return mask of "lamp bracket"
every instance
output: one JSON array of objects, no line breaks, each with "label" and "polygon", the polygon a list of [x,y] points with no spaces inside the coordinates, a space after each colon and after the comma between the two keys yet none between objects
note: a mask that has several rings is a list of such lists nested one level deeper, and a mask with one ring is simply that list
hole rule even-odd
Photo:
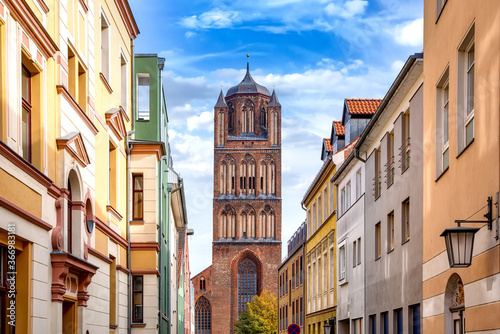
[{"label": "lamp bracket", "polygon": [[483,215],[487,220],[467,220],[469,219],[463,220],[455,220],[455,223],[460,227],[462,222],[463,223],[480,223],[482,224],[487,223],[488,225],[488,230],[492,230],[492,224],[493,220],[492,213],[492,198],[490,195],[487,200],[487,204],[485,207],[489,208],[487,213]]}]

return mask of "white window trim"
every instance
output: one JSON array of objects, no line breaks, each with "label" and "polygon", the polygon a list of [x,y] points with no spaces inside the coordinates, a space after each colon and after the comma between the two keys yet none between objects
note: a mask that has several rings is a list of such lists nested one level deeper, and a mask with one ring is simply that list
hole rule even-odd
[{"label": "white window trim", "polygon": [[[348,240],[346,237],[345,239],[341,241],[338,245],[337,251],[338,257],[338,279],[339,285],[342,285],[348,282],[347,263],[347,250]],[[342,262],[340,259],[341,255],[341,251],[339,251],[343,248],[344,250],[344,257],[343,261],[344,269],[342,274]]]}]

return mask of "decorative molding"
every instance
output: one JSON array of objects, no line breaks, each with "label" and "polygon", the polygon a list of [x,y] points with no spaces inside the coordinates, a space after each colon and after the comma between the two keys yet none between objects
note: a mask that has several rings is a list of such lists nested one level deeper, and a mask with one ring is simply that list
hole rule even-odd
[{"label": "decorative molding", "polygon": [[106,121],[106,123],[108,126],[121,142],[123,139],[126,135],[125,123],[123,119],[123,114],[120,109],[119,109],[114,108],[109,111],[105,113]]},{"label": "decorative molding", "polygon": [[119,221],[120,221],[124,218],[123,217],[113,206],[109,205],[107,205],[106,208],[108,213],[110,213],[113,217]]},{"label": "decorative molding", "polygon": [[58,199],[61,195],[61,189],[55,185],[53,184],[47,189],[47,193],[52,197],[55,199]]},{"label": "decorative molding", "polygon": [[95,249],[89,246],[88,247],[88,253],[95,256],[96,257],[100,259],[109,264],[110,264],[113,262],[112,259],[101,253]]},{"label": "decorative molding", "polygon": [[52,230],[53,226],[50,224],[37,217],[20,207],[4,198],[0,196],[0,207],[3,207],[9,211],[28,221],[41,228],[47,231]]},{"label": "decorative molding", "polygon": [[83,0],[79,0],[79,1],[85,12],[86,13],[88,12],[88,8],[84,1]]},{"label": "decorative molding", "polygon": [[8,146],[4,142],[0,141],[0,154],[17,167],[23,171],[31,177],[37,182],[48,189],[53,185],[53,181],[24,159],[20,156]]},{"label": "decorative molding", "polygon": [[119,108],[121,112],[123,118],[128,122],[130,122],[130,119],[126,112],[122,106],[119,107]]},{"label": "decorative molding", "polygon": [[113,230],[107,225],[103,222],[97,217],[95,217],[95,222],[97,230],[98,229],[116,243],[120,245],[125,248],[127,248],[128,244],[127,240]]},{"label": "decorative molding", "polygon": [[131,250],[153,250],[157,252],[160,252],[160,247],[158,243],[152,242],[131,242],[130,244]]},{"label": "decorative molding", "polygon": [[115,3],[122,18],[124,24],[129,34],[132,39],[135,39],[140,32],[137,25],[134,17],[130,7],[128,1],[124,0],[115,0]]},{"label": "decorative molding", "polygon": [[113,91],[107,79],[103,74],[104,73],[100,72],[99,76],[105,87],[111,95],[113,92]]},{"label": "decorative molding", "polygon": [[149,142],[144,144],[136,142],[134,142],[130,144],[132,144],[131,153],[146,154],[144,153],[156,154],[158,162],[159,161],[160,161],[162,156],[164,155],[163,144],[161,143],[153,143]]},{"label": "decorative molding", "polygon": [[62,233],[63,225],[63,200],[58,198],[55,202],[56,212],[56,226],[52,232],[51,239],[52,243],[52,247],[54,251],[62,251],[63,245],[63,237]]},{"label": "decorative molding", "polygon": [[155,269],[151,270],[131,270],[133,276],[134,275],[155,275],[159,277],[160,275],[159,271]]},{"label": "decorative molding", "polygon": [[89,296],[87,288],[96,272],[100,268],[71,254],[58,251],[51,252],[52,278],[52,284],[51,288],[52,296],[52,301],[57,302],[63,302],[63,296],[66,292],[65,280],[69,272],[70,273],[78,276],[78,293],[77,291],[78,306],[82,306],[86,307]]},{"label": "decorative molding", "polygon": [[81,134],[77,132],[72,132],[64,136],[56,139],[58,149],[64,149],[84,168],[91,163],[90,162]]},{"label": "decorative molding", "polygon": [[61,85],[56,85],[57,91],[58,94],[62,94],[64,97],[76,111],[77,113],[84,122],[88,127],[93,134],[95,135],[99,132],[97,128],[93,123],[88,116],[78,104],[71,95],[65,86]]},{"label": "decorative molding", "polygon": [[123,266],[118,264],[116,267],[116,269],[125,273],[128,274],[130,273],[130,270]]},{"label": "decorative molding", "polygon": [[48,6],[46,5],[44,0],[36,0],[43,12],[46,14],[50,11]]},{"label": "decorative molding", "polygon": [[53,40],[48,32],[32,11],[26,1],[10,0],[5,0],[5,3],[10,11],[10,13],[21,26],[24,30],[28,32],[30,36],[35,42],[40,50],[46,58],[52,58],[59,50],[57,45]]}]

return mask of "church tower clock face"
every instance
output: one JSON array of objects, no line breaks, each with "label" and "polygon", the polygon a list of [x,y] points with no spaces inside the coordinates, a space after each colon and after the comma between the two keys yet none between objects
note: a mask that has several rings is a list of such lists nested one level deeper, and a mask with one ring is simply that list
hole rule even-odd
[{"label": "church tower clock face", "polygon": [[233,333],[234,323],[246,307],[246,303],[265,289],[273,293],[277,290],[277,270],[281,261],[281,219],[282,215],[281,192],[281,106],[274,90],[271,95],[267,88],[258,84],[252,77],[247,63],[247,72],[242,81],[228,90],[225,96],[221,90],[214,108],[214,176],[212,264],[192,279],[195,288],[196,312],[195,317],[196,331],[202,333]]}]

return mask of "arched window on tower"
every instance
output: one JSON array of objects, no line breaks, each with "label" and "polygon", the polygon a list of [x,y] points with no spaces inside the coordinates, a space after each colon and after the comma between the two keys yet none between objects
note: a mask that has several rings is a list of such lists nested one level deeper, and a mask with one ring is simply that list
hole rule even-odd
[{"label": "arched window on tower", "polygon": [[252,159],[249,163],[248,168],[248,194],[254,194],[255,196],[255,173],[256,171],[255,160]]},{"label": "arched window on tower", "polygon": [[209,302],[206,298],[202,296],[197,301],[195,305],[195,321],[196,325],[195,332],[199,334],[211,334],[211,307]]},{"label": "arched window on tower", "polygon": [[224,144],[224,140],[225,130],[224,132],[225,124],[225,115],[223,111],[219,111],[218,116],[218,129],[217,140],[218,138],[217,145],[223,146]]},{"label": "arched window on tower", "polygon": [[241,219],[240,224],[241,228],[240,229],[241,235],[238,237],[242,237],[246,238],[248,237],[247,228],[247,215],[244,211],[241,215]]},{"label": "arched window on tower", "polygon": [[242,161],[240,165],[240,194],[247,194],[247,177],[246,179],[247,173],[247,165],[245,161]]},{"label": "arched window on tower", "polygon": [[260,165],[260,193],[264,195],[267,195],[267,165],[265,161],[262,161]]},{"label": "arched window on tower", "polygon": [[227,238],[228,224],[228,217],[227,213],[223,212],[220,217],[219,230],[220,238]]},{"label": "arched window on tower", "polygon": [[204,277],[201,277],[200,282],[200,291],[206,291],[206,282]]},{"label": "arched window on tower", "polygon": [[228,125],[229,129],[227,130],[232,130],[234,127],[234,109],[231,103],[229,103],[228,108],[229,106],[228,119]]},{"label": "arched window on tower", "polygon": [[244,258],[240,263],[238,269],[238,316],[246,309],[246,304],[252,301],[253,297],[257,294],[257,267],[254,261],[248,258]]},{"label": "arched window on tower", "polygon": [[267,216],[265,212],[263,210],[260,214],[259,223],[259,237],[261,238],[265,238],[266,236],[267,220]]},{"label": "arched window on tower", "polygon": [[236,188],[235,181],[235,166],[234,159],[231,159],[231,160],[229,163],[228,179],[229,193],[231,194],[235,194],[235,186]]},{"label": "arched window on tower", "polygon": [[275,217],[274,212],[270,212],[268,218],[268,228],[267,237],[270,238],[275,239]]},{"label": "arched window on tower", "polygon": [[248,229],[247,236],[249,238],[254,238],[256,237],[255,228],[255,211],[254,213],[253,211],[249,213],[248,218],[248,226],[247,231]]},{"label": "arched window on tower", "polygon": [[236,221],[234,212],[230,212],[227,216],[228,222],[228,237],[231,238],[235,238],[236,236]]},{"label": "arched window on tower", "polygon": [[260,111],[260,125],[265,128],[266,126],[266,111],[264,107],[262,107]]},{"label": "arched window on tower", "polygon": [[223,161],[220,165],[220,180],[219,189],[220,195],[225,194],[227,194],[227,176],[228,172],[227,171],[228,167],[225,161]]},{"label": "arched window on tower", "polygon": [[268,177],[269,182],[268,193],[270,195],[276,195],[276,166],[274,162],[275,161],[272,161],[269,166],[268,171],[269,179]]}]

